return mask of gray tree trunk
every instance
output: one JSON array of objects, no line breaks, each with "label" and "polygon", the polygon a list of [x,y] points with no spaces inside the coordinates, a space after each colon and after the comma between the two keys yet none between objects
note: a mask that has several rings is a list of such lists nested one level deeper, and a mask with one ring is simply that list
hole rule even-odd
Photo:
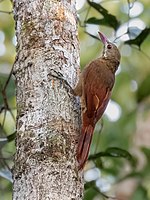
[{"label": "gray tree trunk", "polygon": [[44,0],[14,0],[14,15],[16,23],[16,32],[18,44],[17,49],[17,55],[14,67],[14,73],[16,78],[17,88],[17,106],[18,110],[17,119],[17,133],[16,144],[15,165],[13,173],[13,178],[14,182],[13,189],[13,200],[81,200],[83,195],[83,182],[82,175],[77,171],[76,150],[77,141],[80,130],[80,113],[79,100],[70,93],[71,90],[63,79],[66,80],[73,88],[77,80],[79,69],[79,51],[77,34],[75,0]]}]

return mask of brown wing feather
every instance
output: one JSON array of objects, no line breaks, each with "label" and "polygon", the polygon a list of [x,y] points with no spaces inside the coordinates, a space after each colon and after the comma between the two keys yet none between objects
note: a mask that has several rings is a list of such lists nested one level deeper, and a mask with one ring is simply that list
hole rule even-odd
[{"label": "brown wing feather", "polygon": [[[109,100],[111,92],[114,82],[114,74],[108,69],[107,68],[102,61],[98,60],[98,62],[93,62],[89,65],[88,66],[89,69],[84,71],[84,82],[82,85],[82,102],[86,105],[82,105],[83,110],[82,115],[82,129],[78,145],[77,152],[77,157],[79,164],[79,169],[82,169],[87,159],[94,129],[96,122],[100,119],[102,115],[105,110]],[[103,76],[109,77],[109,81],[104,77]],[[95,72],[97,73],[95,76]],[[94,74],[93,72],[94,69]]]},{"label": "brown wing feather", "polygon": [[[108,103],[110,97],[112,86],[113,88],[114,80],[114,74],[106,67],[104,62],[96,62],[92,63],[91,64],[89,67],[91,69],[89,69],[85,79],[84,86],[83,91],[84,89],[84,96],[86,104],[87,112],[87,116],[90,118],[96,115],[97,115],[97,119],[101,117]],[[109,77],[110,77],[111,80],[107,80],[104,78],[105,76]],[[92,74],[93,70],[97,73],[96,76],[93,72]],[[110,75],[108,76],[108,73],[110,73]]]}]

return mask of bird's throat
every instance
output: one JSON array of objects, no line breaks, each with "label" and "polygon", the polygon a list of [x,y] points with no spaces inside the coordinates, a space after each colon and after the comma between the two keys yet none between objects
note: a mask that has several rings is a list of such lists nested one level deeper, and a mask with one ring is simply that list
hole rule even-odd
[{"label": "bird's throat", "polygon": [[120,62],[117,60],[113,58],[112,59],[104,58],[107,66],[112,72],[113,73],[115,73],[117,70]]}]

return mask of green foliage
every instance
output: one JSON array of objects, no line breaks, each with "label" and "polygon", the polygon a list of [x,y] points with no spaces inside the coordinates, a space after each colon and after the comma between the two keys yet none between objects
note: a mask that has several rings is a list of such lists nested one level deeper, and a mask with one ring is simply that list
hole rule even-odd
[{"label": "green foliage", "polygon": [[147,160],[150,160],[150,149],[145,147],[142,147],[141,149],[143,153],[144,153],[147,158]]},{"label": "green foliage", "polygon": [[86,21],[84,22],[86,23],[97,24],[102,25],[109,26],[113,28],[115,29],[113,30],[117,30],[118,26],[119,28],[120,23],[117,19],[116,16],[115,16],[111,14],[109,14],[108,10],[101,6],[101,5],[91,1],[87,0],[88,4],[99,12],[103,17],[102,19],[98,19],[93,17],[89,19]]},{"label": "green foliage", "polygon": [[84,199],[89,200],[93,199],[98,193],[95,189],[95,182],[94,181],[91,183],[86,183],[85,186],[85,192]]},{"label": "green foliage", "polygon": [[[130,198],[130,200],[137,200],[150,199],[148,186],[150,183],[149,169],[150,163],[150,154],[149,149],[145,149],[145,147],[139,150],[146,159],[146,164],[139,171],[139,162],[135,155],[130,150],[135,148],[133,140],[135,136],[137,116],[139,115],[139,105],[143,104],[145,108],[145,100],[150,96],[150,67],[149,69],[150,61],[150,51],[149,47],[150,43],[149,41],[150,32],[149,23],[147,23],[148,9],[146,1],[142,1],[142,5],[144,6],[144,12],[137,17],[130,16],[131,10],[134,6],[135,2],[125,1],[127,2],[120,1],[116,2],[110,1],[103,1],[99,3],[93,1],[87,0],[87,4],[85,6],[80,12],[80,23],[84,25],[79,30],[81,41],[81,65],[84,66],[89,62],[89,55],[93,56],[90,60],[98,56],[100,50],[101,44],[97,42],[99,38],[95,31],[99,29],[107,35],[114,36],[116,41],[120,41],[120,48],[122,56],[120,70],[116,77],[116,83],[112,95],[112,100],[118,104],[121,109],[121,114],[118,120],[114,122],[105,117],[103,123],[103,128],[99,123],[97,126],[92,143],[91,150],[87,167],[95,167],[99,170],[101,174],[99,178],[90,182],[86,182],[85,187],[85,195],[84,200],[93,199],[96,197],[99,199],[107,199],[107,194],[104,198],[102,194],[101,187],[96,186],[97,180],[106,179],[112,176],[117,184],[131,178],[137,180],[137,186]],[[142,28],[136,23],[134,27],[130,25],[131,21],[139,18],[146,26]],[[130,172],[126,173],[124,165],[128,165]],[[127,8],[125,13],[123,8]],[[85,32],[88,36],[84,36]],[[122,38],[127,35],[129,37]],[[146,109],[150,107],[146,105]]]},{"label": "green foliage", "polygon": [[125,44],[133,45],[137,45],[140,49],[142,43],[143,43],[148,36],[149,34],[150,36],[150,28],[144,28],[146,29],[142,30],[140,34],[134,39],[129,40],[125,41]]},{"label": "green foliage", "polygon": [[144,99],[150,95],[150,86],[149,88],[150,84],[150,74],[148,74],[139,86],[137,93],[137,101],[140,102],[144,100]]},{"label": "green foliage", "polygon": [[98,158],[101,157],[112,157],[119,158],[123,157],[121,158],[126,158],[126,159],[131,161],[134,162],[134,160],[132,156],[128,151],[115,147],[109,147],[111,148],[107,148],[104,152],[100,152],[93,155],[91,155],[89,156],[89,160],[93,160]]},{"label": "green foliage", "polygon": [[148,196],[147,192],[148,193],[146,189],[140,185],[139,185],[135,192],[134,193],[131,199],[132,200],[143,200],[141,199],[145,200],[149,200]]}]

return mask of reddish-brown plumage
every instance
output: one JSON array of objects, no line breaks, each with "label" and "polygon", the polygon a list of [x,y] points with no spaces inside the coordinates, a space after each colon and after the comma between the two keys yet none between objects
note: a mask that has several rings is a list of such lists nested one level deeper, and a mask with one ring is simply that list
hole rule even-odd
[{"label": "reddish-brown plumage", "polygon": [[104,48],[102,56],[91,62],[85,67],[80,76],[79,81],[74,91],[75,95],[80,96],[81,98],[82,120],[82,128],[81,133],[78,144],[77,151],[77,158],[79,165],[79,169],[83,168],[87,159],[91,142],[94,129],[97,122],[103,114],[110,98],[112,88],[114,84],[115,78],[115,73],[118,67],[120,60],[120,54],[117,48],[113,43],[109,42],[107,38],[103,34],[99,32],[99,34],[104,45]]}]

